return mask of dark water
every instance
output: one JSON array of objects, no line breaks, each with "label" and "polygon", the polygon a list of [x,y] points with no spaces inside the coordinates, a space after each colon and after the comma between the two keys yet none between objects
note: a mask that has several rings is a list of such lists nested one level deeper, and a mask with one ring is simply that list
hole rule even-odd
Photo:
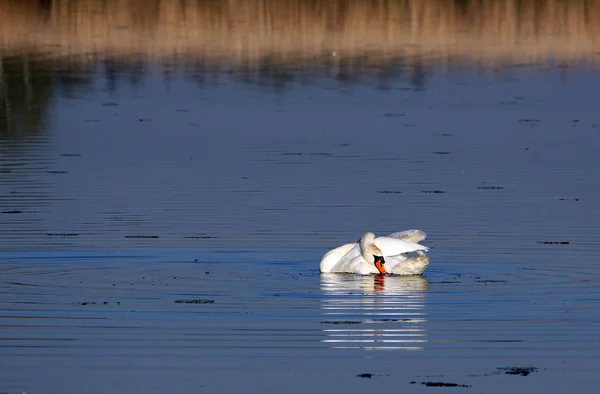
[{"label": "dark water", "polygon": [[[302,392],[388,390],[437,390],[420,384],[427,381],[469,385],[478,392],[596,392],[599,388],[600,320],[599,209],[600,192],[598,71],[589,65],[513,64],[481,69],[464,62],[454,67],[426,63],[420,70],[400,63],[341,74],[325,65],[282,70],[208,72],[175,63],[168,68],[151,62],[98,63],[90,67],[68,67],[59,61],[31,60],[25,72],[21,57],[3,59],[0,151],[0,393],[201,392]],[[319,275],[318,264],[325,251],[358,238],[365,230],[383,234],[413,228],[427,231],[432,263],[423,277]],[[505,367],[536,367],[528,376],[506,374]]]}]

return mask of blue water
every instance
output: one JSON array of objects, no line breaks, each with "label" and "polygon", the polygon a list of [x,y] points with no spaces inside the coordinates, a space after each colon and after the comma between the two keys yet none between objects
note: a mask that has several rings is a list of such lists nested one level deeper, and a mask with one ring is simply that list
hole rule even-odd
[{"label": "blue water", "polygon": [[[175,67],[166,79],[159,68],[149,63],[135,79],[126,74],[108,77],[100,66],[83,75],[80,82],[56,78],[35,124],[31,108],[13,103],[15,113],[0,134],[0,339],[0,392],[128,392],[175,392],[306,391],[428,390],[421,381],[451,381],[485,392],[564,392],[576,385],[583,393],[596,391],[600,292],[598,253],[598,216],[600,119],[596,112],[597,72],[579,64],[569,68],[522,66],[494,70],[427,68],[424,80],[415,85],[401,76],[378,79],[358,71],[351,81],[340,81],[323,69],[294,75],[284,83],[268,77],[248,81],[243,72],[203,76],[203,84],[194,83],[193,72]],[[326,250],[357,239],[365,230],[384,234],[411,228],[427,231],[432,263],[423,277],[365,277],[318,274],[318,263]],[[540,369],[527,377],[507,375],[497,368],[530,365]],[[364,373],[375,374],[371,379],[355,376]]]}]

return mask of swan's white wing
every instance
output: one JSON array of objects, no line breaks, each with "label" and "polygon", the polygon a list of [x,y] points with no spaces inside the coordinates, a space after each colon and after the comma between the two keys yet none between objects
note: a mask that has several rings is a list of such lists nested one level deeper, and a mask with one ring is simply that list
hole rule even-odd
[{"label": "swan's white wing", "polygon": [[347,273],[352,273],[364,275],[379,273],[378,269],[372,264],[368,264],[360,254],[360,252],[357,256],[351,257],[351,253],[347,253],[334,267],[332,272]]},{"label": "swan's white wing", "polygon": [[[429,264],[429,257],[425,255],[411,258],[407,258],[406,255],[401,254],[394,256],[387,256],[385,266],[388,274],[403,275],[417,275],[422,274]],[[363,257],[359,254],[352,257],[352,250],[342,257],[328,272],[335,273],[351,273],[364,275],[377,274],[380,273],[375,266],[366,262]]]},{"label": "swan's white wing", "polygon": [[[335,265],[339,263],[342,258],[351,250],[358,244],[354,243],[350,243],[338,247],[326,253],[323,257],[320,264],[320,271],[325,273],[328,272],[333,272],[332,270]],[[360,252],[356,253],[360,255]]]},{"label": "swan's white wing", "polygon": [[408,258],[405,254],[401,254],[399,255],[393,256],[389,256],[385,257],[385,265],[386,271],[390,272],[393,268],[407,260]]},{"label": "swan's white wing", "polygon": [[382,252],[385,257],[390,256],[394,256],[406,253],[420,251],[427,251],[428,248],[419,244],[409,242],[394,238],[386,237],[379,237],[375,239],[375,244]]},{"label": "swan's white wing", "polygon": [[399,239],[404,241],[414,243],[418,243],[424,240],[427,236],[425,232],[421,230],[415,229],[410,229],[412,230],[407,230],[390,234],[388,237],[393,238]]},{"label": "swan's white wing", "polygon": [[394,261],[390,264],[386,258],[386,264],[385,264],[387,272],[391,274],[400,275],[418,275],[422,274],[429,264],[429,256],[425,255],[421,255],[416,257],[408,258],[403,261],[399,262]]},{"label": "swan's white wing", "polygon": [[[360,250],[360,245],[355,243],[344,245],[329,252],[324,257],[321,263],[321,272],[326,273],[352,273],[366,275],[375,273],[379,273],[377,269],[374,265],[367,263],[361,255]],[[346,253],[340,256],[343,251],[347,251]]]}]

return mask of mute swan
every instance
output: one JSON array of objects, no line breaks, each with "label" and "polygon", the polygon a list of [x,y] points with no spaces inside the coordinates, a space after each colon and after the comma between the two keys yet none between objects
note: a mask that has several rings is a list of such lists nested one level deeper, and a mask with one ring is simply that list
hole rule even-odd
[{"label": "mute swan", "polygon": [[[363,275],[385,273],[401,275],[417,275],[422,273],[429,264],[429,257],[423,253],[429,249],[417,243],[426,238],[426,234],[420,230],[408,230],[391,234],[387,237],[377,237],[371,232],[365,233],[357,243],[351,243],[340,246],[326,253],[321,260],[320,269],[321,273],[355,273]],[[415,252],[420,255],[413,258],[408,258],[406,253]]]}]

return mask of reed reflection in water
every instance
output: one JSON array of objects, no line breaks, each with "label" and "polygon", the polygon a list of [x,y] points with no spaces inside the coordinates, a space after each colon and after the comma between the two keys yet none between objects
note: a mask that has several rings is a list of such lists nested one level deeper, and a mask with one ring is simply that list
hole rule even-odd
[{"label": "reed reflection in water", "polygon": [[363,55],[376,60],[413,56],[413,62],[450,61],[458,57],[493,63],[508,61],[534,62],[555,58],[561,61],[583,60],[597,62],[600,49],[600,2],[592,0],[569,1],[551,0],[498,0],[464,1],[431,0],[363,1],[359,0],[319,1],[280,0],[265,2],[236,0],[207,2],[203,1],[135,0],[74,2],[65,0],[26,2],[2,0],[0,4],[0,53],[19,53],[25,48],[38,48],[46,57],[70,56],[81,63],[111,55],[144,57],[188,57],[223,66],[247,66],[255,69],[274,62],[302,66],[297,61],[312,63],[326,54],[340,64],[351,60],[364,63]]},{"label": "reed reflection in water", "polygon": [[324,294],[321,307],[327,329],[322,330],[327,338],[322,341],[333,348],[344,349],[387,350],[421,350],[423,342],[427,342],[425,329],[423,325],[427,320],[425,305],[427,298],[428,280],[422,276],[392,276],[388,275],[366,276],[339,274],[321,274],[321,288]]}]

